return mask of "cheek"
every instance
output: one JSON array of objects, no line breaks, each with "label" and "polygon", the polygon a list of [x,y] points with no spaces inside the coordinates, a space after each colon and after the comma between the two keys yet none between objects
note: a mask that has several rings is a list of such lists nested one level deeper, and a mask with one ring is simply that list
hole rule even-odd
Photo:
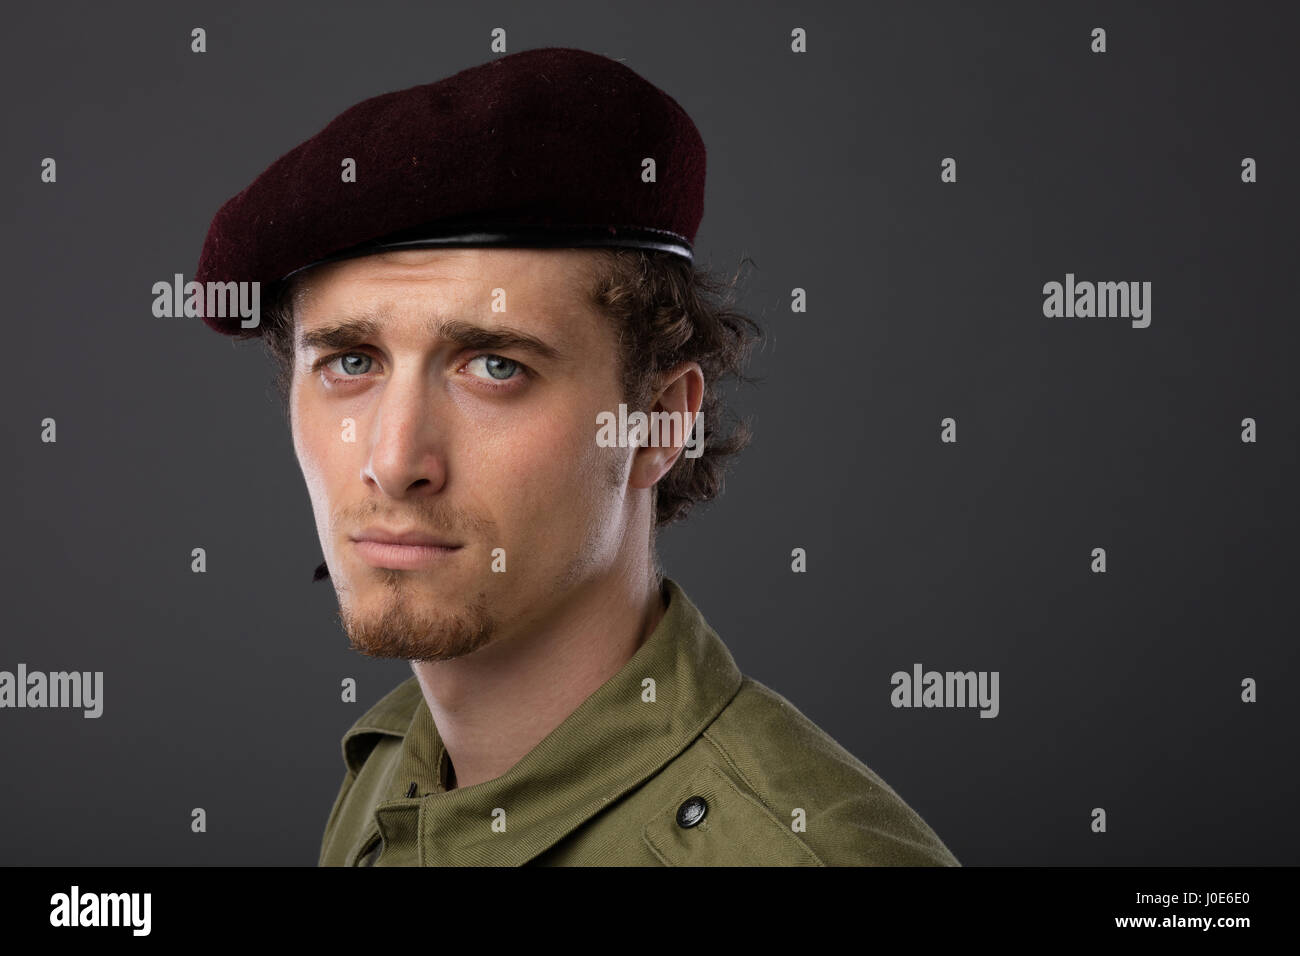
[{"label": "cheek", "polygon": [[318,529],[324,532],[329,512],[331,479],[331,471],[337,471],[340,465],[341,449],[348,447],[341,442],[341,431],[336,425],[295,400],[291,413],[291,424],[294,448],[317,518]]},{"label": "cheek", "polygon": [[609,494],[608,461],[602,454],[617,450],[599,448],[596,443],[595,411],[589,416],[576,414],[569,408],[553,407],[548,414],[527,426],[501,431],[462,451],[462,460],[475,462],[473,484],[485,498],[489,487],[493,502],[485,503],[505,519],[504,527],[516,529],[515,535],[543,540],[587,536],[582,526],[599,517],[605,505],[600,496]]}]

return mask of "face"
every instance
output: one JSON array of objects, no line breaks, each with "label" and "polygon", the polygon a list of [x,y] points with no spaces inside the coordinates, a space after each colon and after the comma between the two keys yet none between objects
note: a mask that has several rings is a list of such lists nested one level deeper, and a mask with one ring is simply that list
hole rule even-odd
[{"label": "face", "polygon": [[623,401],[615,331],[587,300],[594,254],[581,250],[431,249],[395,252],[332,263],[312,270],[296,306],[295,352],[290,404],[294,448],[308,487],[324,556],[339,597],[341,619],[354,648],[373,656],[446,661],[528,630],[573,598],[575,589],[595,587],[626,545],[629,449],[597,444],[596,416]]}]

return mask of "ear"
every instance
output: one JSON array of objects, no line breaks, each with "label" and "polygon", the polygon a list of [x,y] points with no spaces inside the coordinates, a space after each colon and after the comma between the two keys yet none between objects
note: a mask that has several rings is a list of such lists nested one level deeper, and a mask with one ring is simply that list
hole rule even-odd
[{"label": "ear", "polygon": [[704,389],[704,378],[699,363],[685,361],[664,375],[661,386],[651,402],[649,428],[643,444],[634,455],[628,481],[629,488],[649,488],[659,481],[673,466],[684,450],[688,450],[688,457],[698,457],[702,448],[703,422],[698,420]]}]

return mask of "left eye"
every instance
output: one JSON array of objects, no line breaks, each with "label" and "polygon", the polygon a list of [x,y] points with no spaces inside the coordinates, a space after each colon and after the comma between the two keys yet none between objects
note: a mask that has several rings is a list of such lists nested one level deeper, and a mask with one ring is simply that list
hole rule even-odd
[{"label": "left eye", "polygon": [[491,355],[482,355],[471,360],[466,367],[471,368],[477,363],[483,363],[483,368],[493,380],[502,381],[508,380],[513,377],[513,373],[523,367],[518,362],[501,356]]},{"label": "left eye", "polygon": [[345,376],[353,376],[363,374],[369,370],[373,361],[371,357],[362,353],[348,353],[339,356],[330,362],[330,367],[340,362]]}]

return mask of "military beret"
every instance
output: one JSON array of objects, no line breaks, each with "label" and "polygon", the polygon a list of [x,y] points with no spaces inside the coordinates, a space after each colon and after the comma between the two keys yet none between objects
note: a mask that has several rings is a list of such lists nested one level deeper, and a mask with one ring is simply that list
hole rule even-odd
[{"label": "military beret", "polygon": [[[431,83],[373,97],[348,108],[316,134],[281,157],[221,207],[211,222],[199,259],[196,281],[277,283],[315,264],[392,249],[448,245],[531,247],[618,247],[662,250],[690,260],[703,206],[706,157],[703,140],[688,114],[675,100],[621,63],[601,55],[571,48],[539,48],[508,55]],[[202,316],[209,326],[228,335],[241,334],[239,317]],[[355,176],[345,175],[348,159],[355,162]]]}]

